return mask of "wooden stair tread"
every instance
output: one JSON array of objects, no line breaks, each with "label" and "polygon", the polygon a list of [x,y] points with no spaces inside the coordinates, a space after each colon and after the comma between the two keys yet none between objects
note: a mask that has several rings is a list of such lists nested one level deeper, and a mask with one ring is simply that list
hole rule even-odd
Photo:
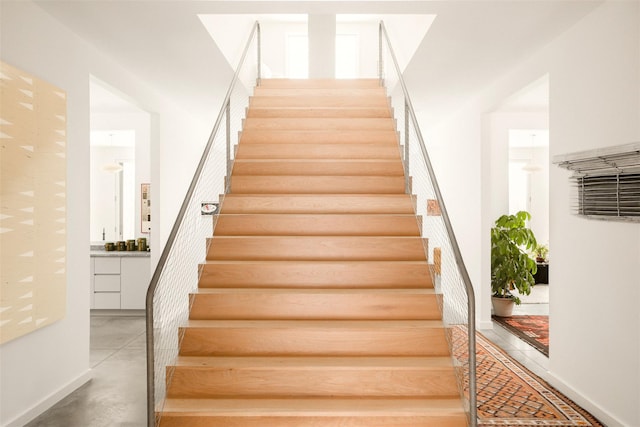
[{"label": "wooden stair tread", "polygon": [[287,144],[285,143],[310,145],[311,144],[379,144],[390,145],[397,148],[398,144],[398,136],[395,130],[391,129],[387,130],[355,130],[351,129],[329,130],[322,129],[312,130],[290,130],[268,129],[257,129],[249,128],[242,131],[240,138],[240,147],[243,144]]},{"label": "wooden stair tread", "polygon": [[208,239],[207,259],[230,260],[277,260],[281,259],[300,260],[395,260],[401,261],[410,260],[418,261],[426,259],[424,242],[421,237],[409,236],[218,236]]},{"label": "wooden stair tread", "polygon": [[377,398],[369,399],[360,397],[354,398],[301,398],[290,397],[277,399],[167,399],[162,412],[163,417],[160,427],[209,427],[213,425],[232,427],[325,427],[331,426],[352,427],[463,427],[468,425],[466,413],[459,398]]},{"label": "wooden stair tread", "polygon": [[251,295],[252,294],[308,294],[312,295],[321,294],[344,295],[384,295],[388,294],[393,295],[435,295],[435,290],[431,288],[381,289],[369,289],[365,290],[361,289],[305,289],[293,290],[289,288],[271,288],[267,289],[263,288],[199,288],[191,295],[196,295],[200,294],[209,295],[225,294],[234,293]]},{"label": "wooden stair tread", "polygon": [[405,179],[401,176],[331,176],[327,175],[317,176],[306,175],[302,176],[294,175],[274,175],[268,176],[242,175],[233,177],[231,184],[231,192],[237,194],[363,194],[401,194],[405,192]]},{"label": "wooden stair tread", "polygon": [[[383,244],[392,244],[396,242],[422,243],[422,238],[418,236],[286,236],[243,236],[233,235],[231,236],[217,236],[207,239],[212,242],[221,241],[238,241],[249,242],[253,241],[260,242],[270,242],[281,241],[287,243],[293,243],[301,241],[309,242],[311,244],[315,244],[325,242],[334,242],[338,244],[342,243],[345,244],[360,242],[365,242],[368,244],[378,243]],[[409,259],[405,261],[416,261]]]},{"label": "wooden stair tread", "polygon": [[254,89],[254,97],[300,97],[304,98],[315,97],[329,97],[333,99],[338,99],[346,97],[375,97],[377,98],[386,97],[386,88],[380,86],[364,87],[357,88],[351,87],[299,87],[295,88],[285,87],[269,87],[261,86]]},{"label": "wooden stair tread", "polygon": [[335,130],[357,130],[361,132],[370,133],[381,130],[395,132],[395,121],[390,118],[347,118],[341,117],[327,118],[323,117],[317,118],[304,118],[298,117],[294,118],[280,117],[259,118],[255,117],[250,117],[244,120],[243,132],[248,129],[261,130],[280,130],[307,131],[311,132],[318,131],[322,131],[329,132]]},{"label": "wooden stair tread", "polygon": [[276,95],[268,96],[264,95],[251,97],[249,101],[249,108],[280,107],[295,107],[299,108],[316,107],[380,107],[389,108],[389,102],[387,98],[376,94],[371,95],[347,96],[338,96],[340,97],[322,95],[300,96],[290,96]]},{"label": "wooden stair tread", "polygon": [[273,328],[281,328],[288,329],[292,328],[309,329],[355,329],[359,328],[364,329],[396,329],[400,328],[411,329],[444,329],[442,321],[438,320],[188,320],[183,328],[241,328],[250,329]]},{"label": "wooden stair tread", "polygon": [[383,159],[241,159],[234,160],[233,171],[233,176],[248,175],[304,175],[311,176],[318,175],[365,176],[369,175],[378,176],[399,176],[404,177],[404,171],[401,163],[395,160]]},{"label": "wooden stair tread", "polygon": [[397,164],[397,160],[383,159],[316,159],[312,160],[300,159],[237,159],[233,162],[245,163],[249,163],[254,165],[258,165],[263,163],[270,164],[276,162],[285,164],[290,163],[322,164],[329,164],[336,163],[349,165],[366,164],[378,165]]},{"label": "wooden stair tread", "polygon": [[378,290],[358,289],[313,289],[251,288],[247,289],[225,288],[199,288],[198,292],[191,294],[191,309],[189,319],[196,320],[338,320],[344,321],[385,320],[441,320],[441,313],[438,305],[440,298],[432,289],[384,289]]},{"label": "wooden stair tread", "polygon": [[454,365],[450,357],[443,356],[437,357],[337,357],[219,357],[194,356],[178,356],[173,367],[191,367],[205,369],[213,367],[217,368],[250,369],[269,369],[286,371],[300,369],[341,369],[367,370],[374,368],[387,368],[397,370],[421,370],[426,371],[430,370],[453,369]]},{"label": "wooden stair tread", "polygon": [[234,161],[233,168],[233,177],[244,176],[273,176],[277,175],[304,176],[393,176],[404,178],[404,170],[401,162],[396,159],[384,158],[367,159],[367,158],[354,159],[340,158],[336,159],[316,158],[285,158],[281,159],[275,158],[246,158],[242,156]]},{"label": "wooden stair tread", "polygon": [[400,159],[400,150],[397,144],[389,143],[378,143],[363,142],[359,143],[328,143],[316,144],[294,143],[258,143],[240,144],[237,151],[236,159],[348,159]]},{"label": "wooden stair tread", "polygon": [[266,118],[270,117],[277,118],[386,118],[391,119],[391,114],[388,106],[368,107],[364,106],[360,107],[313,107],[311,106],[302,108],[298,107],[273,107],[266,106],[262,107],[255,107],[247,110],[247,118]]},{"label": "wooden stair tread", "polygon": [[337,79],[325,79],[319,78],[301,79],[277,78],[261,79],[261,86],[266,87],[305,88],[348,87],[346,88],[363,87],[380,87],[380,83],[379,79],[375,78]]},{"label": "wooden stair tread", "polygon": [[265,213],[261,214],[219,214],[215,227],[215,235],[313,235],[347,235],[356,236],[360,235],[419,236],[420,232],[417,219],[414,215],[398,214],[298,214],[276,214]]},{"label": "wooden stair tread", "polygon": [[397,261],[350,261],[342,260],[338,261],[276,260],[208,260],[201,264],[200,287],[258,287],[297,288],[301,287],[314,288],[429,288],[433,286],[428,264],[424,261]]},{"label": "wooden stair tread", "polygon": [[382,413],[386,415],[405,415],[409,413],[441,413],[445,414],[456,413],[463,413],[464,410],[459,399],[398,398],[394,399],[382,399],[346,398],[342,399],[332,398],[309,398],[303,399],[290,398],[286,399],[167,399],[163,412],[226,413],[230,415],[243,414],[249,414],[253,416],[266,415],[297,415],[301,413],[326,414],[340,413],[342,415],[356,416],[374,413]]},{"label": "wooden stair tread", "polygon": [[375,260],[341,260],[339,261],[331,260],[235,260],[206,260],[200,265],[215,268],[222,265],[236,265],[240,267],[250,264],[264,267],[273,266],[284,267],[307,266],[319,266],[322,268],[341,267],[348,268],[354,266],[370,269],[374,269],[377,267],[381,269],[388,269],[393,266],[404,267],[416,266],[421,268],[427,267],[427,263],[423,260],[385,260],[381,261]]},{"label": "wooden stair tread", "polygon": [[311,195],[305,194],[273,195],[250,195],[228,194],[222,198],[221,214],[232,213],[348,213],[375,213],[414,214],[414,200],[412,196],[405,194],[366,195],[337,195],[321,194]]},{"label": "wooden stair tread", "polygon": [[443,358],[431,357],[413,361],[404,357],[372,358],[366,357],[346,358],[288,357],[284,358],[270,357],[255,358],[251,357],[226,358],[222,357],[179,357],[176,365],[167,367],[172,372],[171,381],[167,388],[167,396],[175,398],[253,398],[320,397],[448,397],[459,396],[454,365]]},{"label": "wooden stair tread", "polygon": [[180,356],[255,357],[393,357],[401,356],[422,357],[437,357],[448,356],[447,335],[448,331],[443,327],[441,321],[432,321],[432,325],[424,324],[419,326],[418,321],[385,320],[377,321],[351,320],[327,320],[328,316],[317,320],[191,320],[180,329],[182,340]]}]

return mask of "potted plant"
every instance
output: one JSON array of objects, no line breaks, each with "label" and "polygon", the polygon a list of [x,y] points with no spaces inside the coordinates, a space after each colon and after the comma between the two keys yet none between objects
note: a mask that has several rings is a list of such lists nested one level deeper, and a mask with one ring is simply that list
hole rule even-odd
[{"label": "potted plant", "polygon": [[519,294],[529,295],[535,283],[533,275],[537,270],[536,262],[527,254],[538,245],[534,233],[526,225],[526,221],[531,219],[531,215],[525,211],[521,211],[513,215],[504,215],[497,219],[491,231],[491,272],[492,302],[496,316],[507,317],[511,315],[514,304],[519,305],[521,301],[519,297],[510,292],[517,290]]},{"label": "potted plant", "polygon": [[533,250],[533,254],[537,263],[543,263],[547,261],[547,258],[549,253],[549,249],[547,245],[543,244],[537,244]]}]

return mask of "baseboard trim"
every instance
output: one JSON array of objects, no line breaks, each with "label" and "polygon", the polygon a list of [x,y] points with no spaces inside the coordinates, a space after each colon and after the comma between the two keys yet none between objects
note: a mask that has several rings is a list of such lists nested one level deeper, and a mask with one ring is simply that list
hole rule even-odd
[{"label": "baseboard trim", "polygon": [[52,393],[30,408],[7,423],[2,427],[21,427],[33,420],[71,393],[92,379],[92,373],[91,369],[89,369],[59,389]]},{"label": "baseboard trim", "polygon": [[478,321],[476,327],[477,330],[492,330],[494,326],[493,325],[493,321],[489,320],[490,321]]},{"label": "baseboard trim", "polygon": [[623,427],[628,426],[609,412],[592,401],[588,399],[581,393],[558,376],[548,370],[548,377],[546,379],[552,386],[556,388],[580,406],[589,412],[605,425],[608,427]]}]

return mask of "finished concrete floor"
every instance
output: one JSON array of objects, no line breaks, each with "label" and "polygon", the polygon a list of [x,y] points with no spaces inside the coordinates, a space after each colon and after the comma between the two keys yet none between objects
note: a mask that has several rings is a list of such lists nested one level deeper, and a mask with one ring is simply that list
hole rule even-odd
[{"label": "finished concrete floor", "polygon": [[118,312],[91,313],[90,357],[93,379],[81,387],[25,426],[28,427],[146,427],[146,361],[145,338],[145,320],[143,311],[125,315]]}]

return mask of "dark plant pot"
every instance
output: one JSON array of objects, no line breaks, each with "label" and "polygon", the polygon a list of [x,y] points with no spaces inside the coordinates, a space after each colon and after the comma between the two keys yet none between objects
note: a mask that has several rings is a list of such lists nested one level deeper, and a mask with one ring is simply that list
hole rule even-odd
[{"label": "dark plant pot", "polygon": [[512,315],[515,302],[512,298],[508,298],[492,297],[492,303],[494,314],[499,317],[511,317]]},{"label": "dark plant pot", "polygon": [[536,262],[539,263],[543,263],[545,262],[545,258],[540,257],[536,257]]}]

